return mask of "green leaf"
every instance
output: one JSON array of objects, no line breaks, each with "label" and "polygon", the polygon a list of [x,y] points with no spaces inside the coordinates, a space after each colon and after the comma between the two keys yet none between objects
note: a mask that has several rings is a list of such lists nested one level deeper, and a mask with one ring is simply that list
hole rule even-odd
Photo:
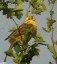
[{"label": "green leaf", "polygon": [[21,0],[16,0],[17,5],[21,4],[22,6],[23,1]]},{"label": "green leaf", "polygon": [[50,52],[54,54],[55,52],[53,46],[49,44],[47,44],[47,48],[48,48]]},{"label": "green leaf", "polygon": [[50,18],[47,18],[47,26],[50,31],[51,31],[51,28],[53,24],[54,23],[57,21]]},{"label": "green leaf", "polygon": [[18,56],[14,58],[13,57],[13,61],[16,63],[19,63],[19,57]]},{"label": "green leaf", "polygon": [[28,0],[25,0],[25,2],[28,2]]},{"label": "green leaf", "polygon": [[8,56],[12,57],[13,56],[13,52],[11,48],[10,50],[5,51],[5,54]]},{"label": "green leaf", "polygon": [[11,8],[7,8],[3,10],[3,15],[7,15],[7,18],[12,18],[15,14],[12,10]]},{"label": "green leaf", "polygon": [[50,31],[51,29],[52,24],[53,24],[51,19],[49,18],[47,18],[47,26]]},{"label": "green leaf", "polygon": [[49,4],[49,5],[54,4],[57,0],[48,0]]},{"label": "green leaf", "polygon": [[10,11],[7,15],[7,18],[14,18],[12,17],[16,14],[15,13]]},{"label": "green leaf", "polygon": [[12,27],[9,31],[10,32],[12,32],[16,30],[17,28],[16,27]]},{"label": "green leaf", "polygon": [[43,1],[41,0],[37,0],[37,2],[36,2],[38,6],[41,5],[39,6],[43,6],[39,8],[43,9],[41,10],[44,11],[46,10],[46,7]]},{"label": "green leaf", "polygon": [[21,52],[18,56],[19,57],[19,61],[20,63],[23,58],[23,54]]},{"label": "green leaf", "polygon": [[6,6],[0,5],[0,10],[2,10],[6,8]]},{"label": "green leaf", "polygon": [[10,0],[11,4],[12,3],[16,0]]},{"label": "green leaf", "polygon": [[18,19],[22,19],[21,18],[23,15],[21,11],[17,11],[15,14],[15,15]]},{"label": "green leaf", "polygon": [[52,62],[49,62],[49,64],[52,64]]},{"label": "green leaf", "polygon": [[24,2],[24,0],[20,0],[23,2]]},{"label": "green leaf", "polygon": [[52,4],[54,4],[57,0],[52,0]]},{"label": "green leaf", "polygon": [[46,29],[47,28],[42,27],[44,31],[49,33],[51,31]]},{"label": "green leaf", "polygon": [[17,54],[18,53],[21,51],[21,48],[19,44],[15,44],[14,46],[14,50]]},{"label": "green leaf", "polygon": [[34,57],[32,56],[39,55],[39,50],[36,48],[30,48],[28,52],[28,54],[24,55],[22,61],[23,62],[24,62],[28,63],[29,61],[29,64],[32,59]]},{"label": "green leaf", "polygon": [[13,61],[16,63],[21,63],[21,61],[23,58],[23,53],[18,53],[20,54],[14,54],[13,57]]},{"label": "green leaf", "polygon": [[50,15],[53,15],[54,13],[54,11],[50,10]]},{"label": "green leaf", "polygon": [[30,46],[33,48],[34,48],[38,46],[38,43],[35,43]]},{"label": "green leaf", "polygon": [[46,10],[46,6],[44,4],[41,0],[31,0],[30,3],[31,4],[33,8],[32,9],[32,13],[35,14],[40,14],[40,13],[45,11]]},{"label": "green leaf", "polygon": [[53,43],[57,45],[57,41],[56,41]]},{"label": "green leaf", "polygon": [[53,54],[53,57],[56,61],[57,57],[57,52],[56,52]]},{"label": "green leaf", "polygon": [[44,42],[43,38],[40,34],[36,34],[35,39],[34,37],[35,41],[36,42]]},{"label": "green leaf", "polygon": [[28,42],[29,41],[31,37],[30,33],[30,29],[26,29],[24,32],[24,34],[26,42]]},{"label": "green leaf", "polygon": [[33,8],[32,11],[32,13],[37,15],[38,13],[40,15],[42,11],[40,8],[37,10]]},{"label": "green leaf", "polygon": [[3,10],[3,15],[7,14],[8,12],[8,10],[6,9]]},{"label": "green leaf", "polygon": [[37,56],[39,55],[39,49],[35,48],[34,54]]},{"label": "green leaf", "polygon": [[51,31],[51,28],[53,24],[54,23],[57,21],[50,18],[47,18],[47,26],[50,31]]},{"label": "green leaf", "polygon": [[22,5],[20,4],[19,5],[15,5],[17,6],[11,10],[15,11],[13,12],[18,11],[22,11],[23,9]]},{"label": "green leaf", "polygon": [[48,0],[49,6],[51,4],[51,0]]},{"label": "green leaf", "polygon": [[28,53],[32,56],[31,57],[35,56],[36,54],[38,57],[39,53],[39,49],[35,48],[31,48]]}]

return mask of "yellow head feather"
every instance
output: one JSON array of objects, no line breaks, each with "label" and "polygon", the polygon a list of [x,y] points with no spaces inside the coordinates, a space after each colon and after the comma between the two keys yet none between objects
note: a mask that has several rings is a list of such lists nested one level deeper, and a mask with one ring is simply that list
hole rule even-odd
[{"label": "yellow head feather", "polygon": [[28,16],[25,20],[25,22],[23,23],[32,24],[35,28],[36,26],[36,22],[33,18],[33,16]]}]

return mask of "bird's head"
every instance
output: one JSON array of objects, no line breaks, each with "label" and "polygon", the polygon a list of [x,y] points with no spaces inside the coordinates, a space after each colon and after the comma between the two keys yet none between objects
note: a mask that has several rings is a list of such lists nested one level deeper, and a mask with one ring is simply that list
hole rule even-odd
[{"label": "bird's head", "polygon": [[33,16],[28,16],[25,20],[25,22],[23,23],[32,24],[35,28],[36,26],[36,22],[33,18]]}]

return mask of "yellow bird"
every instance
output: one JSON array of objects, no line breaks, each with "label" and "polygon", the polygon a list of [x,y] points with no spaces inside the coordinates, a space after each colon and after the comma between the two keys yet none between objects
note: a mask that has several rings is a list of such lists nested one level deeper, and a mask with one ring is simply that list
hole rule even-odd
[{"label": "yellow bird", "polygon": [[30,16],[26,17],[26,18],[23,24],[21,25],[14,31],[4,40],[7,40],[8,38],[8,42],[9,41],[11,45],[10,48],[13,48],[15,43],[20,43],[18,44],[23,45],[27,43],[27,41],[28,43],[30,39],[35,37],[37,30],[36,32],[37,29],[36,22],[33,18],[33,16]]},{"label": "yellow bird", "polygon": [[[5,40],[8,40],[10,42],[10,46],[9,50],[13,48],[16,43],[18,43],[20,46],[21,44],[23,48],[26,49],[29,41],[30,41],[30,39],[35,37],[37,32],[36,30],[37,30],[36,22],[33,18],[33,16],[30,16],[26,17],[26,18],[23,24],[19,26],[16,30],[11,33]],[[5,61],[6,61],[7,55],[6,56],[4,60]]]}]

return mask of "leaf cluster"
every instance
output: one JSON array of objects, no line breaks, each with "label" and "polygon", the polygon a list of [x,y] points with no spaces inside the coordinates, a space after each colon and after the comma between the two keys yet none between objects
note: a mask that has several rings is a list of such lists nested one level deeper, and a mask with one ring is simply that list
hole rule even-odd
[{"label": "leaf cluster", "polygon": [[32,9],[32,13],[35,14],[39,14],[44,11],[46,10],[46,6],[45,6],[43,1],[39,0],[31,0],[30,3],[31,4],[33,8]]},{"label": "leaf cluster", "polygon": [[[3,15],[7,15],[7,18],[13,18],[13,16],[16,16],[19,20],[21,18],[23,14],[22,15],[23,5],[23,1],[21,0],[15,0],[17,1],[13,0],[12,0],[5,2],[1,2],[0,9],[1,10],[3,11]],[[10,8],[8,7],[12,4],[13,4],[17,5],[13,8]],[[10,4],[10,5],[9,5],[9,2]],[[14,3],[14,2],[15,2],[16,3]]]},{"label": "leaf cluster", "polygon": [[[57,21],[49,18],[47,18],[47,25],[48,29],[47,29],[44,27],[42,27],[45,32],[51,32],[52,26],[52,25]],[[53,13],[52,11],[51,16]]]},{"label": "leaf cluster", "polygon": [[52,56],[56,61],[57,59],[57,51],[56,53],[53,47],[53,45],[47,44],[47,47],[52,54]]},{"label": "leaf cluster", "polygon": [[50,5],[55,3],[57,1],[55,0],[48,0],[49,4]]},{"label": "leaf cluster", "polygon": [[28,64],[29,61],[29,64],[30,64],[30,62],[34,56],[38,56],[39,54],[39,49],[37,48],[35,48],[39,45],[35,43],[35,44],[32,45],[25,49],[21,48],[23,47],[18,44],[15,44],[14,49],[15,53],[14,54],[12,49],[6,51],[5,54],[8,56],[13,57],[13,61],[16,63],[19,63],[24,64],[22,63],[26,64],[27,63]]},{"label": "leaf cluster", "polygon": [[[13,18],[13,16],[15,16],[19,19],[21,19],[21,18],[23,15],[22,11],[23,13],[23,3],[25,2],[29,2],[29,3],[32,7],[31,11],[32,9],[31,13],[35,14],[39,14],[44,11],[46,10],[46,6],[44,4],[41,0],[36,0],[34,3],[34,0],[28,1],[30,0],[15,0],[17,1],[13,0],[5,1],[0,0],[0,12],[2,10],[3,11],[3,15],[7,15],[7,18]],[[10,8],[8,7],[12,5],[10,4],[15,4],[15,7],[14,8]]]}]

